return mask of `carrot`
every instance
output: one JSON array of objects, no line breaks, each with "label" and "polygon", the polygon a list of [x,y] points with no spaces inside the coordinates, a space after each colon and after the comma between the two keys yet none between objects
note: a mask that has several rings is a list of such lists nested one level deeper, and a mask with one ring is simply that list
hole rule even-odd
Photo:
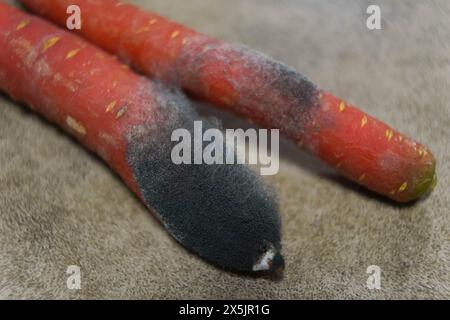
[{"label": "carrot", "polygon": [[278,209],[271,193],[255,174],[243,165],[175,165],[171,159],[172,142],[170,137],[174,129],[183,128],[192,133],[194,120],[197,116],[181,94],[162,85],[135,74],[112,56],[68,32],[5,4],[0,2],[0,88],[16,100],[23,102],[71,134],[84,145],[98,154],[117,173],[148,208],[154,211],[171,235],[186,247],[212,263],[228,269],[249,271],[254,270],[274,271],[282,266]]},{"label": "carrot", "polygon": [[65,26],[67,17],[66,10],[68,5],[75,4],[81,7],[83,25],[80,32],[89,39],[110,51],[118,54],[126,61],[130,61],[144,73],[178,84],[189,93],[248,118],[260,125],[271,128],[279,128],[284,136],[293,140],[301,147],[336,169],[346,177],[378,193],[400,202],[411,201],[431,191],[436,183],[435,160],[430,150],[346,102],[324,91],[294,70],[259,53],[237,45],[231,45],[204,35],[152,13],[144,12],[137,7],[114,0],[93,1],[83,0],[20,0],[31,9]]}]

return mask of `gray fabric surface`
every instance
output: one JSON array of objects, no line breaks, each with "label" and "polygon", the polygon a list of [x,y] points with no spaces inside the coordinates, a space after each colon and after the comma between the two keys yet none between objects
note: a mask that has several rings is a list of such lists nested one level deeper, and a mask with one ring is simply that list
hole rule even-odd
[{"label": "gray fabric surface", "polygon": [[[365,26],[367,1],[217,0],[142,0],[133,2],[214,36],[258,49],[293,66],[322,86],[429,146],[437,158],[439,183],[432,196],[411,206],[397,206],[346,182],[287,142],[282,142],[280,174],[266,179],[278,191],[283,225],[283,244],[287,267],[282,281],[238,275],[219,270],[187,252],[172,239],[126,187],[103,163],[53,126],[4,96],[0,96],[0,298],[310,298],[450,298],[450,199],[448,189],[449,176],[450,100],[450,3],[446,1],[376,1],[382,7],[383,31],[369,31]],[[81,290],[69,290],[66,286],[66,267],[78,264],[81,268]],[[381,290],[369,290],[366,286],[368,265],[378,265],[382,268]],[[211,112],[223,119],[228,127],[247,126],[245,122],[225,113]],[[209,114],[208,106],[200,109]]]}]

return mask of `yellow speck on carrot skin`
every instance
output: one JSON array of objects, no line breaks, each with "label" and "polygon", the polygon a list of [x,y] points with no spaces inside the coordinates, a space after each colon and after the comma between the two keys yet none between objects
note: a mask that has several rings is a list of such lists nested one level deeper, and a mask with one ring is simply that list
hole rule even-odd
[{"label": "yellow speck on carrot skin", "polygon": [[97,75],[101,73],[100,69],[96,68],[91,70],[90,70],[89,74],[92,76],[93,76]]},{"label": "yellow speck on carrot skin", "polygon": [[403,141],[403,136],[399,135],[398,137],[398,141],[401,142]]},{"label": "yellow speck on carrot skin", "polygon": [[116,142],[113,136],[110,135],[102,132],[102,133],[99,134],[100,138],[107,143],[111,145],[115,145],[116,143]]},{"label": "yellow speck on carrot skin", "polygon": [[423,149],[421,148],[419,148],[418,152],[419,156],[421,156],[422,158],[423,154]]},{"label": "yellow speck on carrot skin", "polygon": [[75,49],[68,52],[65,58],[65,60],[71,59],[72,58],[78,54],[81,49],[79,48],[77,49]]},{"label": "yellow speck on carrot skin", "polygon": [[83,125],[79,122],[73,118],[69,116],[67,116],[66,121],[67,125],[76,132],[82,135],[86,135],[87,132]]},{"label": "yellow speck on carrot skin", "polygon": [[53,47],[59,40],[60,42],[61,37],[59,36],[55,36],[50,38],[44,43],[42,51],[42,53],[46,52],[49,48]]},{"label": "yellow speck on carrot skin", "polygon": [[180,32],[181,31],[178,30],[174,31],[171,35],[171,39],[174,39],[179,36]]},{"label": "yellow speck on carrot skin", "polygon": [[118,112],[116,116],[116,119],[118,119],[122,117],[127,111],[129,109],[126,107],[122,107],[124,108],[121,108]]},{"label": "yellow speck on carrot skin", "polygon": [[135,32],[138,34],[139,33],[145,32],[150,30],[150,28],[148,27],[143,27],[139,29]]},{"label": "yellow speck on carrot skin", "polygon": [[364,116],[361,121],[361,128],[362,128],[367,124],[368,120],[367,116]]},{"label": "yellow speck on carrot skin", "polygon": [[405,182],[399,187],[398,192],[402,192],[405,191],[408,185],[408,184],[409,183]]},{"label": "yellow speck on carrot skin", "polygon": [[222,96],[221,98],[220,96],[220,101],[225,104],[228,105],[232,103],[233,102],[231,98],[227,96]]},{"label": "yellow speck on carrot skin", "polygon": [[117,103],[116,99],[115,101],[113,101],[109,104],[107,106],[105,110],[106,113],[107,111],[107,113],[112,111],[116,105]]},{"label": "yellow speck on carrot skin", "polygon": [[205,53],[214,48],[213,47],[212,45],[205,45],[202,50],[203,53]]},{"label": "yellow speck on carrot skin", "polygon": [[359,181],[363,181],[365,179],[366,175],[364,172],[359,178]]},{"label": "yellow speck on carrot skin", "polygon": [[157,19],[151,19],[148,24],[151,25],[155,24],[157,21]]},{"label": "yellow speck on carrot skin", "polygon": [[346,106],[345,102],[344,101],[341,101],[340,105],[339,103],[339,112],[343,112],[345,110]]},{"label": "yellow speck on carrot skin", "polygon": [[418,149],[418,153],[421,158],[424,158],[428,153],[428,152],[425,148],[421,147]]},{"label": "yellow speck on carrot skin", "polygon": [[391,129],[387,129],[385,133],[385,135],[389,142],[391,140],[394,134],[392,130]]},{"label": "yellow speck on carrot skin", "polygon": [[17,31],[22,29],[26,27],[30,22],[29,20],[24,20],[20,22],[16,27],[16,29]]}]

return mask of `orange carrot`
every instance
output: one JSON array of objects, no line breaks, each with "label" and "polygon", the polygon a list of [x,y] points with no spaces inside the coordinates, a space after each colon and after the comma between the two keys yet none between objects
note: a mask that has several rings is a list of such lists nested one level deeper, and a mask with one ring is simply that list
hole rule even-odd
[{"label": "orange carrot", "polygon": [[283,265],[280,240],[280,223],[275,202],[272,196],[256,175],[243,165],[175,165],[171,159],[172,142],[170,137],[174,129],[183,128],[192,132],[193,122],[197,116],[182,95],[147,79],[136,75],[113,57],[72,34],[0,2],[0,88],[17,100],[23,102],[77,138],[81,143],[101,156],[126,183],[148,208],[152,209],[167,229],[180,243],[209,261],[222,267],[236,270],[273,271]]},{"label": "orange carrot", "polygon": [[110,51],[118,54],[126,61],[130,61],[139,69],[149,75],[178,84],[191,94],[246,117],[263,126],[280,129],[284,136],[295,141],[301,147],[336,169],[346,177],[376,192],[400,202],[413,200],[430,191],[436,183],[435,160],[430,150],[344,101],[322,90],[294,70],[261,54],[241,46],[231,45],[204,35],[152,13],[145,12],[134,6],[115,0],[90,1],[86,0],[20,0],[31,9],[61,24],[66,25],[68,5],[75,4],[81,8],[83,25],[80,32],[89,39]]}]

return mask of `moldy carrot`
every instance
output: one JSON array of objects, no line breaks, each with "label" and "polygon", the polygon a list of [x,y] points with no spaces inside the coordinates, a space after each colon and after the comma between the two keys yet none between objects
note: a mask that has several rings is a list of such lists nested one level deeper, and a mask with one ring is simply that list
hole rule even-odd
[{"label": "moldy carrot", "polygon": [[98,154],[126,183],[149,209],[153,210],[171,235],[186,247],[212,263],[225,268],[242,271],[275,271],[283,265],[280,240],[280,224],[277,205],[271,193],[255,174],[243,165],[175,165],[171,160],[171,151],[174,143],[170,140],[173,130],[183,128],[192,132],[196,115],[182,94],[167,88],[163,85],[137,75],[107,53],[89,44],[72,33],[60,29],[38,18],[31,16],[0,2],[0,88],[16,100],[23,102],[71,134],[84,145]]},{"label": "moldy carrot", "polygon": [[297,142],[299,146],[313,154],[348,178],[378,193],[400,202],[411,201],[429,192],[436,185],[435,159],[427,148],[342,100],[321,89],[294,70],[259,53],[238,45],[231,45],[204,35],[152,13],[145,12],[134,6],[115,0],[90,1],[86,0],[20,0],[29,8],[65,26],[67,17],[66,10],[68,5],[75,4],[81,8],[83,25],[80,31],[87,38],[110,51],[118,54],[126,61],[130,61],[135,67],[149,75],[177,84],[189,93],[250,119],[260,125],[271,128],[279,128],[284,136]]}]

